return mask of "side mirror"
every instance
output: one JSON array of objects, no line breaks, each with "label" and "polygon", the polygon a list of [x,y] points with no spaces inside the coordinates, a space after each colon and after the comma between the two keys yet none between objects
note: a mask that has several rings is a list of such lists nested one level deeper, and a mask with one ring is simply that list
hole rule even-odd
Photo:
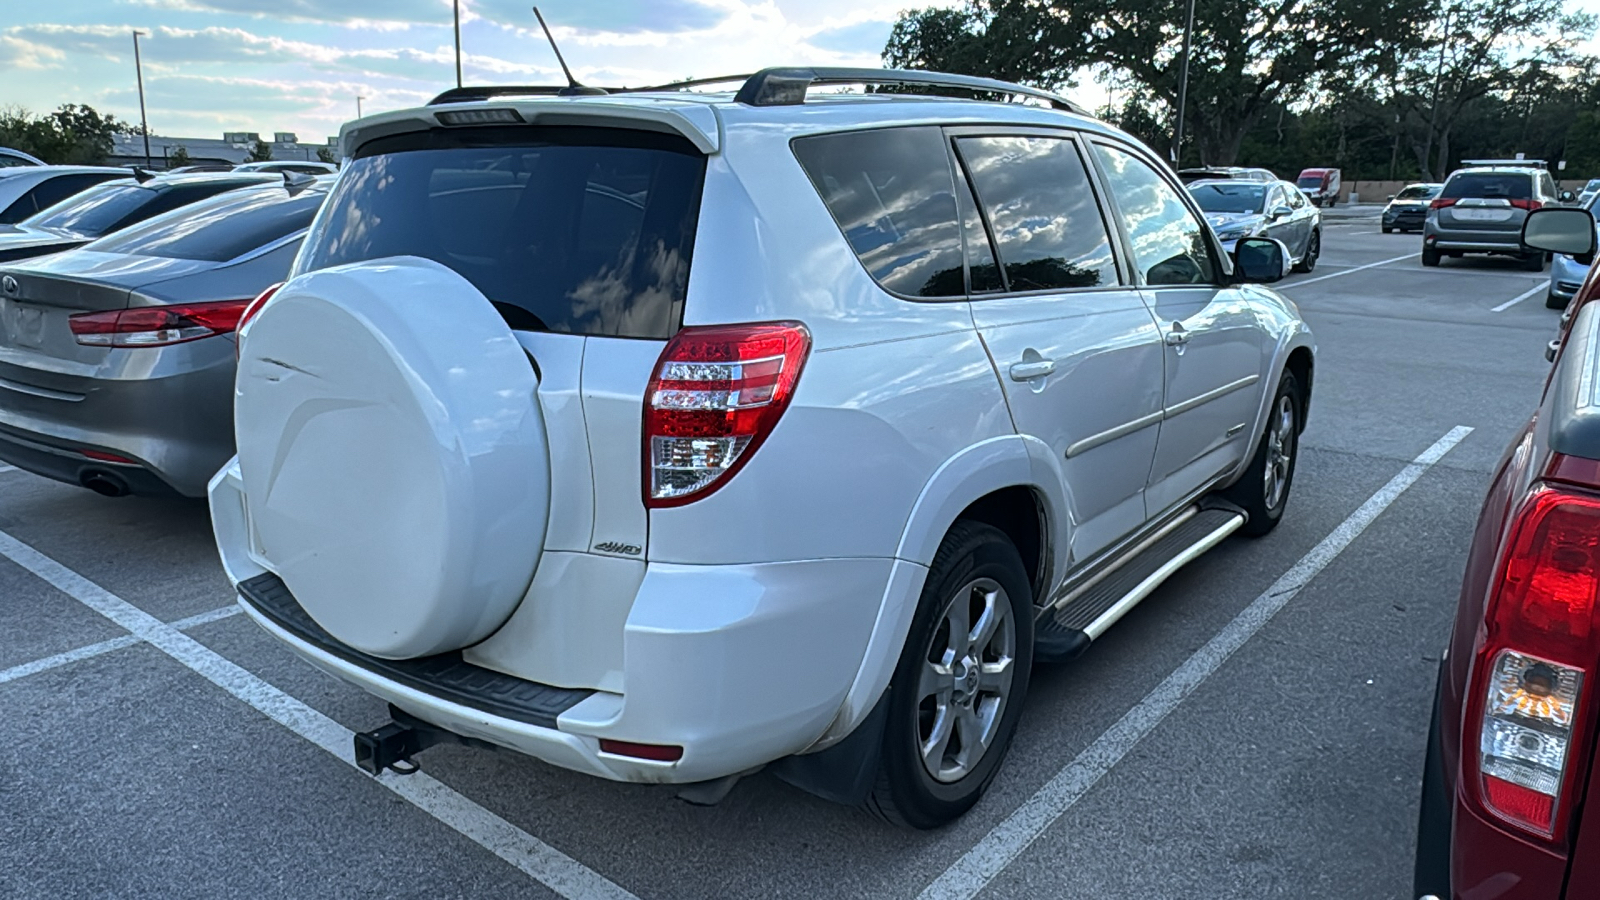
[{"label": "side mirror", "polygon": [[1293,212],[1292,208],[1286,205],[1280,205],[1273,208],[1269,214],[1269,218],[1273,221],[1277,221],[1290,216]]},{"label": "side mirror", "polygon": [[1558,201],[1562,203],[1571,203],[1576,200],[1576,196],[1571,190],[1563,190],[1558,195]]},{"label": "side mirror", "polygon": [[1586,209],[1567,207],[1547,207],[1528,213],[1523,225],[1520,243],[1527,249],[1567,255],[1581,262],[1587,259],[1591,262],[1597,248],[1596,227],[1594,217]]},{"label": "side mirror", "polygon": [[1392,195],[1387,195],[1387,199],[1388,201],[1392,201],[1394,200],[1396,195],[1390,194]]},{"label": "side mirror", "polygon": [[1281,280],[1286,273],[1288,254],[1285,245],[1277,240],[1268,238],[1244,238],[1237,241],[1234,250],[1235,280],[1245,283],[1273,283]]}]

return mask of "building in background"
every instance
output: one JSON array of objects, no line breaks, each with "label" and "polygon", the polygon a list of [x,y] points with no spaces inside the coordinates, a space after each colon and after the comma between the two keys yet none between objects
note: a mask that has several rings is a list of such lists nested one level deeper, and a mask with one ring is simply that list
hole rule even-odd
[{"label": "building in background", "polygon": [[[157,170],[171,167],[168,159],[181,146],[188,154],[188,165],[219,164],[235,165],[247,161],[254,145],[262,136],[255,132],[226,132],[221,139],[150,136],[150,166]],[[337,154],[337,138],[331,136],[325,143],[300,143],[295,133],[277,132],[267,143],[273,148],[273,160],[318,161],[318,151],[326,147]],[[116,135],[111,153],[106,160],[107,165],[120,166],[145,165],[144,140],[136,133]]]}]

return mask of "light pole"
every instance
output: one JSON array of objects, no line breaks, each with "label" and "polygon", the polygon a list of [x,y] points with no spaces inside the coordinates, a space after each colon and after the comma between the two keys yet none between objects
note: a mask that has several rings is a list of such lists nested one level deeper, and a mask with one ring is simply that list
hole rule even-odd
[{"label": "light pole", "polygon": [[1182,51],[1183,59],[1181,67],[1176,127],[1172,157],[1174,167],[1180,165],[1182,145],[1184,138],[1184,119],[1189,72],[1195,9],[1195,0],[1188,0],[1187,15]]},{"label": "light pole", "polygon": [[147,168],[151,167],[151,156],[148,126],[142,77],[142,66],[140,55],[138,39],[147,33],[137,30],[132,31],[136,65],[136,75],[141,115],[141,128],[143,135],[144,154]]},{"label": "light pole", "polygon": [[358,119],[362,117],[362,109],[361,104],[363,99],[365,99],[363,95],[357,95],[356,99],[358,110]]},{"label": "light pole", "polygon": [[456,76],[457,88],[462,87],[462,65],[460,23],[460,0],[453,1],[454,20],[455,56]]}]

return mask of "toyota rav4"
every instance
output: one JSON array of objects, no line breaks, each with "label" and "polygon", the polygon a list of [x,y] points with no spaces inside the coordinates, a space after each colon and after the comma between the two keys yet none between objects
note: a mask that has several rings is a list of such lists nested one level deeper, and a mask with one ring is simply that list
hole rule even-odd
[{"label": "toyota rav4", "polygon": [[[780,70],[751,75],[734,91],[458,88],[422,108],[367,117],[343,129],[344,169],[285,286],[244,316],[236,400],[237,455],[209,487],[217,540],[248,615],[307,661],[388,701],[392,722],[356,737],[357,762],[376,773],[443,739],[504,747],[604,779],[677,784],[713,800],[739,776],[769,763],[789,782],[913,827],[938,827],[971,807],[995,775],[1021,716],[1033,663],[1076,656],[1178,568],[1234,533],[1265,534],[1286,507],[1313,381],[1313,338],[1292,304],[1265,287],[1288,268],[1280,242],[1245,238],[1228,257],[1171,170],[1134,140],[1051,95],[987,79],[879,70]],[[897,89],[849,94],[807,90],[849,83]]]}]

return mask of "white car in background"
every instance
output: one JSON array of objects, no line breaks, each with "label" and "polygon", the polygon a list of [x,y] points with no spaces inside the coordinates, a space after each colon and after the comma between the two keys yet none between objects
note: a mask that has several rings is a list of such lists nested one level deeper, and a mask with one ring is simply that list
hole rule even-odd
[{"label": "white car in background", "polygon": [[43,161],[25,152],[9,148],[0,147],[0,168],[6,168],[30,166],[41,166],[46,165]]}]

